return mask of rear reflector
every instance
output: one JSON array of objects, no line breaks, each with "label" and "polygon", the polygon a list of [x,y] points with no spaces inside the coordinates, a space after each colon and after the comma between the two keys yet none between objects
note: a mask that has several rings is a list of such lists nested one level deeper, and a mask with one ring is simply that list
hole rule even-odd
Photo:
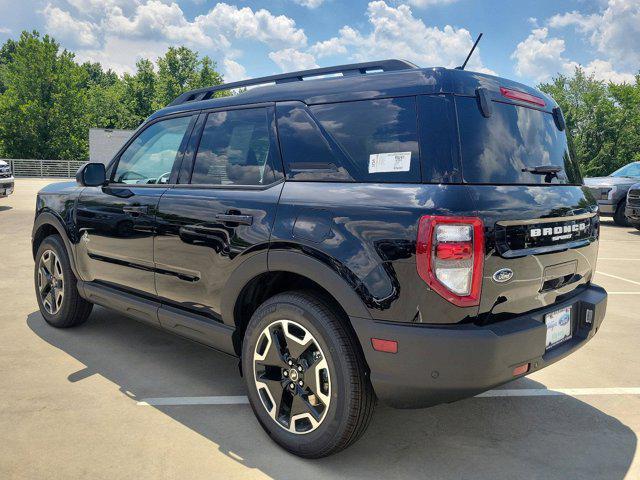
[{"label": "rear reflector", "polygon": [[527,373],[529,370],[530,365],[531,364],[527,363],[516,367],[513,371],[513,376],[518,376]]},{"label": "rear reflector", "polygon": [[371,338],[372,345],[374,350],[387,353],[397,353],[398,347],[397,341],[374,338]]},{"label": "rear reflector", "polygon": [[510,99],[516,100],[533,104],[543,107],[546,105],[545,101],[541,98],[527,93],[516,90],[509,89],[504,87],[500,87],[500,91],[503,96]]}]

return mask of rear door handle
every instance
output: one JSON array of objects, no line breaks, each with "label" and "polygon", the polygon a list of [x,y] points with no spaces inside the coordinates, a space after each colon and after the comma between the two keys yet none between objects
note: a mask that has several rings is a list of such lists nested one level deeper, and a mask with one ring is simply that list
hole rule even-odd
[{"label": "rear door handle", "polygon": [[252,225],[253,221],[253,217],[251,215],[235,214],[216,214],[215,217],[218,220],[224,223],[234,223],[244,225]]},{"label": "rear door handle", "polygon": [[148,212],[148,207],[147,205],[143,205],[141,206],[125,206],[123,207],[123,211],[128,214],[134,215],[143,214],[147,214]]}]

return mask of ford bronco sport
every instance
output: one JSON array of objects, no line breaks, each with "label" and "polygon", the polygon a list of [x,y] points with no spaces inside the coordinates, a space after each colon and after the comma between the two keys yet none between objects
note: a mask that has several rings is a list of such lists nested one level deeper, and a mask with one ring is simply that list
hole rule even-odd
[{"label": "ford bronco sport", "polygon": [[[366,430],[377,399],[396,407],[424,407],[469,397],[548,366],[584,345],[598,330],[605,314],[607,292],[592,283],[598,251],[599,221],[596,201],[583,186],[579,169],[569,155],[562,113],[553,99],[539,91],[505,79],[458,69],[420,68],[406,61],[388,60],[278,75],[187,92],[146,120],[108,166],[89,162],[77,172],[77,183],[52,184],[38,193],[33,239],[36,298],[45,321],[55,327],[72,327],[85,321],[96,303],[238,357],[250,403],[260,424],[277,444],[302,457],[323,457],[349,446]],[[255,87],[232,96],[216,97],[217,92],[249,86]]]}]

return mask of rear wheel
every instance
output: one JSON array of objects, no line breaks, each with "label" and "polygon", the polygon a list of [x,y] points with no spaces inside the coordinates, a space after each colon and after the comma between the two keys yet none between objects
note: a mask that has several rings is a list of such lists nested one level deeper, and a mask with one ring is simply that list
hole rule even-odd
[{"label": "rear wheel", "polygon": [[66,249],[59,235],[53,235],[46,238],[37,250],[34,276],[36,295],[40,311],[43,317],[50,325],[60,328],[65,328],[78,325],[86,321],[92,309],[92,304],[80,297],[77,288],[77,280],[71,268]]},{"label": "rear wheel", "polygon": [[626,201],[622,201],[618,206],[615,213],[613,218],[615,223],[620,226],[629,226],[629,224],[625,214],[626,205]]},{"label": "rear wheel", "polygon": [[253,315],[247,329],[242,351],[243,370],[251,405],[261,425],[273,440],[289,451],[302,457],[315,458],[326,456],[346,448],[360,437],[368,425],[375,405],[375,396],[369,380],[364,360],[354,337],[346,326],[343,319],[319,298],[310,293],[300,292],[289,292],[272,297],[262,304]]}]

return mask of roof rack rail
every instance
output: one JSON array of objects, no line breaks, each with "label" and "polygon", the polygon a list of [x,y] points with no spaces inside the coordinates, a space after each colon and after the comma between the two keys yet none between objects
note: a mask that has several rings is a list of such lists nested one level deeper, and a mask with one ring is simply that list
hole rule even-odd
[{"label": "roof rack rail", "polygon": [[178,96],[169,106],[179,105],[187,102],[205,100],[211,98],[215,92],[257,85],[272,83],[278,84],[301,81],[305,78],[335,74],[341,74],[344,76],[364,74],[373,70],[392,71],[414,69],[419,68],[414,64],[404,60],[390,59],[387,60],[359,63],[328,67],[318,68],[262,77],[202,88],[186,92]]}]

